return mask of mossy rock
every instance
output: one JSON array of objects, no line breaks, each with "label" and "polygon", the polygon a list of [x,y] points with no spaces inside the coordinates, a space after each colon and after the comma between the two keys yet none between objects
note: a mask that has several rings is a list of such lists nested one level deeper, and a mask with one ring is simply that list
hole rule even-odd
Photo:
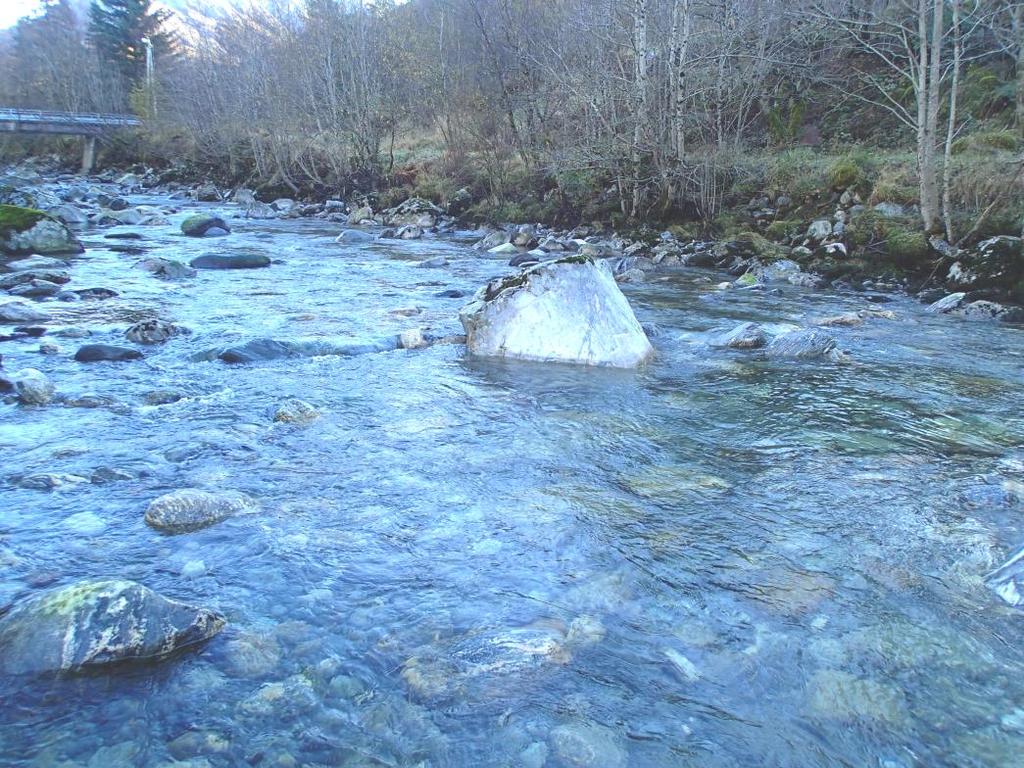
[{"label": "mossy rock", "polygon": [[742,232],[733,239],[744,249],[755,255],[764,262],[772,262],[788,257],[788,250],[755,232]]},{"label": "mossy rock", "polygon": [[0,205],[0,237],[5,238],[14,233],[21,233],[30,229],[40,221],[51,217],[43,211],[11,205]]},{"label": "mossy rock", "polygon": [[765,231],[765,235],[770,239],[776,241],[797,237],[806,230],[805,222],[801,220],[777,220],[768,225]]},{"label": "mossy rock", "polygon": [[899,264],[910,265],[928,257],[931,250],[927,239],[916,220],[907,217],[901,218],[888,217],[877,211],[864,211],[848,225],[846,231],[849,242],[854,246],[883,245],[887,256]]},{"label": "mossy rock", "polygon": [[0,672],[13,675],[78,671],[128,661],[155,660],[209,639],[224,626],[225,618],[216,612],[167,599],[139,584],[128,581],[81,582],[36,595],[18,603],[0,618]]},{"label": "mossy rock", "polygon": [[65,225],[53,217],[40,210],[8,205],[0,205],[0,252],[15,255],[29,254],[33,253],[42,255],[57,254],[80,253],[84,250],[83,246]]}]

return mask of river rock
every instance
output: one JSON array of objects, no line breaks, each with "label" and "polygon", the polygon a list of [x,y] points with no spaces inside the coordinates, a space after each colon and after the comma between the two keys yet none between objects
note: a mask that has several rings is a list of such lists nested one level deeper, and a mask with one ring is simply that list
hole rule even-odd
[{"label": "river rock", "polygon": [[175,336],[189,333],[188,329],[160,319],[151,319],[136,323],[126,330],[125,335],[128,340],[134,343],[150,345],[163,343]]},{"label": "river rock", "polygon": [[197,273],[195,269],[178,261],[161,258],[149,258],[137,263],[136,266],[145,270],[159,277],[167,279],[178,279],[195,277]]},{"label": "river rock", "polygon": [[253,499],[241,493],[229,492],[212,493],[194,489],[183,489],[159,497],[150,503],[145,514],[146,523],[163,532],[175,534],[199,530],[236,515],[255,511],[256,505]]},{"label": "river rock", "polygon": [[769,358],[810,359],[822,359],[839,360],[842,355],[837,349],[837,342],[833,337],[821,331],[804,329],[781,334],[770,341],[766,348],[766,353]]},{"label": "river rock", "polygon": [[278,423],[307,424],[312,422],[320,417],[319,411],[312,405],[302,400],[293,398],[285,401],[275,407],[272,414],[273,421]]},{"label": "river rock", "polygon": [[806,237],[809,239],[820,242],[828,237],[832,234],[832,223],[826,219],[813,221],[807,230]]},{"label": "river rock", "polygon": [[181,231],[187,236],[198,237],[224,235],[230,233],[230,228],[222,218],[214,216],[202,215],[193,215],[184,220],[181,225]]},{"label": "river rock", "polygon": [[420,268],[440,268],[448,265],[448,260],[443,256],[438,256],[419,262],[416,266]]},{"label": "river rock", "polygon": [[91,362],[112,361],[119,362],[142,358],[142,353],[134,349],[103,344],[89,344],[81,347],[75,354],[75,360],[79,362]]},{"label": "river rock", "polygon": [[252,253],[237,253],[233,254],[208,254],[195,258],[189,264],[196,269],[215,270],[252,269],[269,267],[271,263],[270,258],[264,254]]},{"label": "river rock", "polygon": [[370,206],[363,206],[358,208],[357,208],[348,216],[347,223],[351,226],[355,226],[360,224],[365,221],[373,219],[374,212]]},{"label": "river rock", "polygon": [[398,206],[384,211],[384,222],[386,226],[403,227],[410,225],[427,229],[431,228],[436,224],[437,218],[444,213],[439,207],[422,198],[414,197],[408,199]]},{"label": "river rock", "polygon": [[27,298],[42,298],[54,296],[61,292],[61,287],[59,284],[44,280],[34,279],[8,289],[10,295]]},{"label": "river rock", "polygon": [[961,253],[959,261],[952,265],[946,279],[954,287],[965,289],[991,288],[1004,290],[1012,293],[1016,292],[1018,300],[1024,300],[1024,288],[1021,283],[1024,279],[1024,255],[1021,238],[1010,236],[998,236],[980,242],[973,250]]},{"label": "river rock", "polygon": [[70,281],[70,277],[66,271],[60,270],[32,269],[34,270],[23,270],[8,274],[0,275],[0,289],[10,289],[34,281],[43,281],[55,284],[65,284]]},{"label": "river rock", "polygon": [[33,209],[4,205],[0,205],[0,251],[13,255],[34,253],[42,255],[82,253],[85,249],[66,225],[45,213]]},{"label": "river rock", "polygon": [[32,304],[21,300],[11,300],[13,301],[0,302],[0,323],[9,323],[43,322],[50,319],[49,315]]},{"label": "river rock", "polygon": [[405,240],[415,240],[423,238],[424,231],[421,226],[411,224],[403,226],[396,231],[393,238]]},{"label": "river rock", "polygon": [[508,265],[517,268],[522,268],[535,265],[541,262],[546,256],[539,256],[534,252],[530,252],[518,253],[509,260]]},{"label": "river rock", "polygon": [[196,645],[216,635],[226,623],[224,617],[214,611],[170,600],[137,583],[129,581],[84,581],[37,595],[17,604],[0,618],[0,671],[14,675],[49,672],[66,672],[105,667],[119,662],[161,659],[176,651]]},{"label": "river rock", "polygon": [[714,346],[745,350],[762,348],[768,344],[769,338],[767,334],[759,324],[751,322],[747,322],[720,336],[713,342]]},{"label": "river rock", "polygon": [[609,272],[600,268],[590,259],[572,257],[540,264],[516,275],[496,280],[486,285],[459,314],[466,333],[468,351],[474,355],[633,368],[651,356],[653,349],[628,302]]},{"label": "river rock", "polygon": [[1014,607],[1020,607],[1024,602],[1024,545],[1015,551],[1001,566],[986,575],[985,582],[988,587],[1007,604]]},{"label": "river rock", "polygon": [[244,218],[251,219],[268,219],[277,218],[278,212],[269,204],[253,200],[247,204],[243,213]]},{"label": "river rock", "polygon": [[492,254],[499,255],[517,254],[520,253],[520,249],[510,242],[507,242],[488,249],[487,252]]},{"label": "river rock", "polygon": [[549,744],[559,764],[569,768],[624,768],[628,763],[626,753],[620,744],[614,731],[603,726],[587,723],[575,723],[559,726],[553,729],[549,736]]},{"label": "river rock", "polygon": [[[62,300],[75,300],[79,299],[88,301],[97,300],[105,300],[118,297],[118,292],[112,289],[101,287],[95,287],[84,289],[75,289],[59,294],[58,298]],[[74,299],[67,298],[69,294],[77,298]]]},{"label": "river rock", "polygon": [[925,311],[938,314],[945,314],[953,311],[961,306],[965,300],[966,294],[962,292],[958,292],[946,296],[929,305]]},{"label": "river rock", "polygon": [[355,243],[361,243],[370,242],[376,239],[374,235],[370,233],[357,230],[344,230],[339,234],[335,240],[336,243],[346,244]]},{"label": "river rock", "polygon": [[1012,322],[1017,322],[1024,318],[1024,313],[1020,309],[1006,306],[996,302],[985,300],[978,300],[961,307],[957,313],[970,320],[1002,320]]},{"label": "river rock", "polygon": [[477,250],[490,252],[494,249],[510,243],[510,233],[501,230],[492,232],[476,243],[473,247]]},{"label": "river rock", "polygon": [[56,388],[46,375],[36,369],[28,368],[19,371],[10,377],[15,395],[22,405],[45,405],[52,401]]},{"label": "river rock", "polygon": [[43,270],[60,272],[67,269],[69,262],[55,258],[35,255],[7,263],[7,269],[14,271]]}]

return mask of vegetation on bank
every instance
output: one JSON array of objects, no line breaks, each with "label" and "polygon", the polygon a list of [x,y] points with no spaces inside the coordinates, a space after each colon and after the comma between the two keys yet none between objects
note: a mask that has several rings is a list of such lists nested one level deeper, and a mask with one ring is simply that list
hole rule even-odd
[{"label": "vegetation on bank", "polygon": [[[26,107],[131,109],[147,118],[145,131],[117,136],[103,149],[101,163],[157,167],[167,181],[215,180],[223,186],[255,188],[260,198],[366,199],[380,210],[415,194],[474,222],[539,222],[567,226],[590,222],[651,237],[667,227],[679,237],[738,239],[767,260],[802,242],[810,222],[853,211],[842,237],[856,259],[917,271],[933,269],[935,234],[963,247],[993,234],[1020,234],[1024,210],[1024,4],[1008,1],[923,0],[915,5],[889,0],[854,9],[840,0],[753,0],[742,8],[726,0],[615,0],[604,5],[486,0],[343,5],[329,0],[235,10],[212,26],[190,29],[182,18],[173,40],[147,0],[96,1],[87,24],[65,0],[54,0],[39,17],[22,21],[0,57],[19,76],[0,86],[0,98]],[[39,150],[39,140],[3,139],[0,156]],[[155,46],[153,68],[146,68],[139,29]],[[94,93],[111,94],[118,104],[88,102]],[[71,163],[77,159],[77,141],[63,141]]]}]

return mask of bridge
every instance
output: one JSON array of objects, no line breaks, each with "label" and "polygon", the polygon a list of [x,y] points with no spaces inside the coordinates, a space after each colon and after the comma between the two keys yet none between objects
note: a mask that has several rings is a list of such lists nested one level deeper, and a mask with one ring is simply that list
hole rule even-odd
[{"label": "bridge", "polygon": [[127,115],[91,113],[78,113],[0,108],[0,133],[19,133],[81,136],[83,140],[82,173],[90,173],[95,163],[97,138],[111,131],[126,128],[138,127],[142,125],[142,121],[136,117]]}]

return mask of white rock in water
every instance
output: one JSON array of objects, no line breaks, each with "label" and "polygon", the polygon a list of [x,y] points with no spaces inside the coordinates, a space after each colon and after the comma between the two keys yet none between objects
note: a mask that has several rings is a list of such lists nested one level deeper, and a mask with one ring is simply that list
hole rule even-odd
[{"label": "white rock in water", "polygon": [[628,368],[637,366],[652,354],[653,348],[624,296],[609,271],[601,269],[590,259],[571,257],[539,264],[516,275],[492,281],[459,314],[467,336],[467,349],[472,355]]}]

